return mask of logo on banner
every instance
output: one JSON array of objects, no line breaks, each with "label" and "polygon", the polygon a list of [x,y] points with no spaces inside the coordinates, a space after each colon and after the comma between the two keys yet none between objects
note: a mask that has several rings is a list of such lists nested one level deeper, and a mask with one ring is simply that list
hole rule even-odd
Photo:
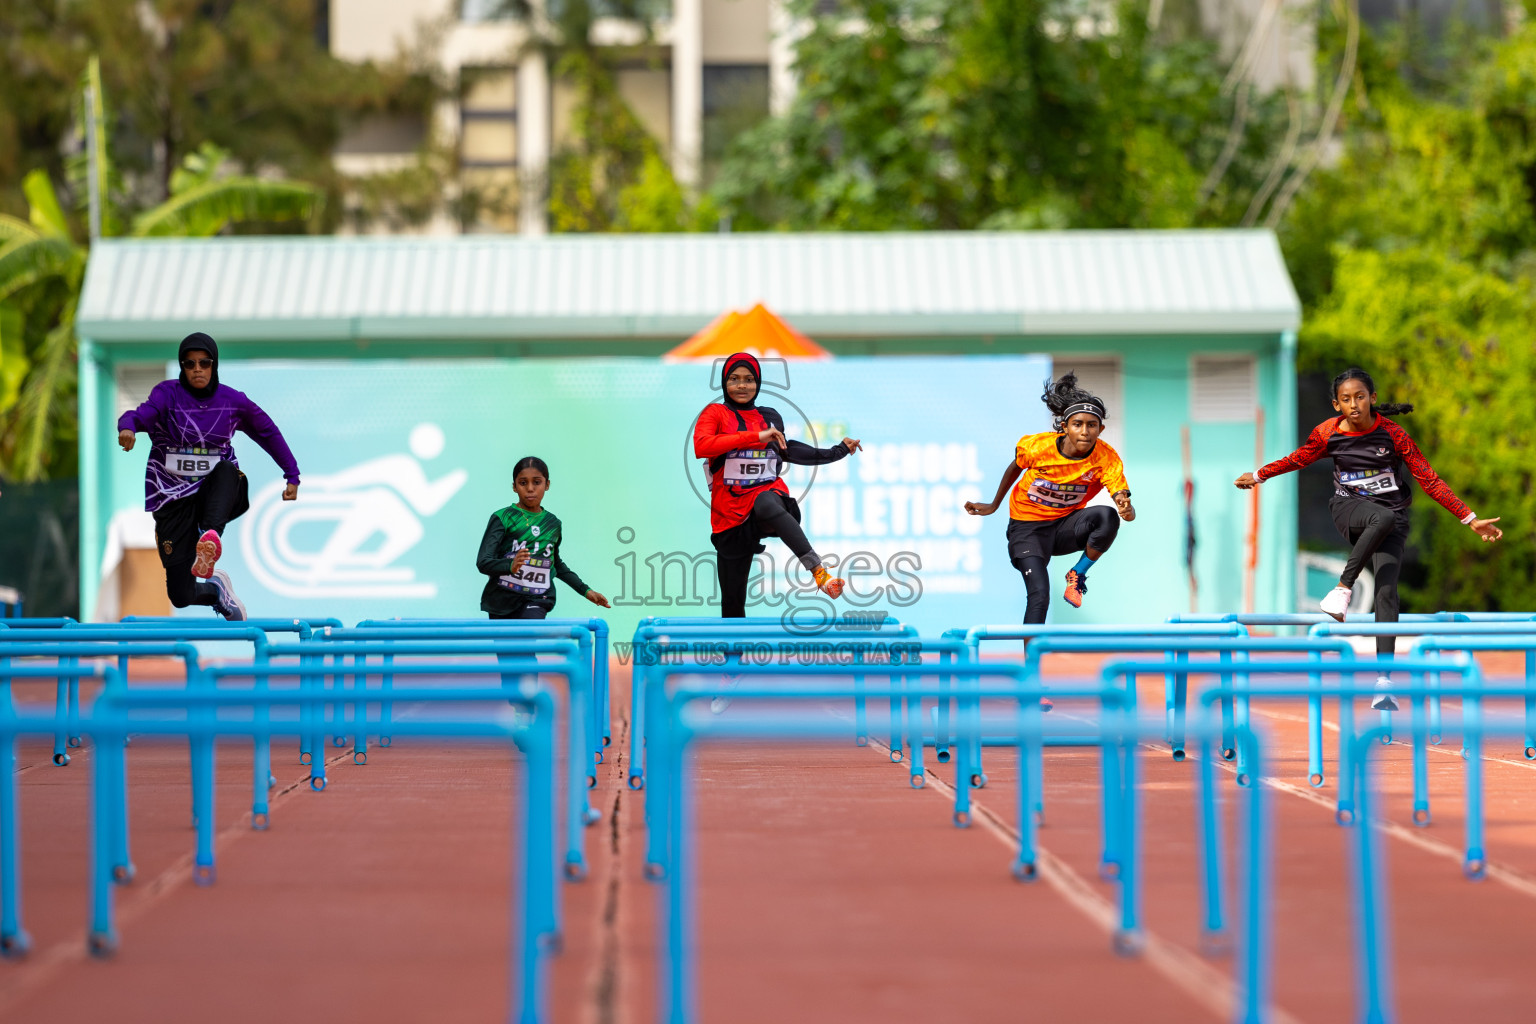
[{"label": "logo on banner", "polygon": [[435,598],[438,584],[417,579],[415,569],[402,562],[426,535],[422,520],[436,515],[469,479],[466,469],[454,469],[432,481],[422,462],[440,456],[446,443],[442,429],[433,423],[420,423],[410,432],[409,452],[375,458],[327,475],[305,477],[298,502],[281,502],[284,483],[277,480],[254,497],[250,512],[243,520],[242,543],[253,574],[264,587],[285,597]]}]

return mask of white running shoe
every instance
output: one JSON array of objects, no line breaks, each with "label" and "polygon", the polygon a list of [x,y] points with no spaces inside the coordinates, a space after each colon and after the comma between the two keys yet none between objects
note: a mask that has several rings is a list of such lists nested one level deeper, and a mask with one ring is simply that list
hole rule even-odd
[{"label": "white running shoe", "polygon": [[230,577],[224,570],[215,570],[208,581],[217,590],[218,598],[214,606],[215,611],[228,621],[245,621],[247,617],[246,608],[235,593]]},{"label": "white running shoe", "polygon": [[1321,610],[1338,621],[1343,622],[1352,597],[1352,588],[1337,586],[1320,600]]},{"label": "white running shoe", "polygon": [[[729,708],[732,702],[731,698],[727,696],[717,696],[711,700],[710,709],[712,714],[719,715]],[[737,675],[725,675],[723,679],[723,686],[734,689],[740,682],[741,677]]]},{"label": "white running shoe", "polygon": [[1400,707],[1390,692],[1391,682],[1387,675],[1378,676],[1376,683],[1377,695],[1371,705],[1372,709],[1380,711],[1398,711]]}]

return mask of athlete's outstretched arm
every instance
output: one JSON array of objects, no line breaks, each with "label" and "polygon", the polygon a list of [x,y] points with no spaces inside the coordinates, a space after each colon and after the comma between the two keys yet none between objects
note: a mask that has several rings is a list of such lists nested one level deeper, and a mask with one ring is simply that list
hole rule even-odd
[{"label": "athlete's outstretched arm", "polygon": [[611,607],[607,597],[588,587],[574,571],[563,560],[557,551],[554,557],[554,569],[556,578],[564,582],[569,586],[576,590],[593,603],[605,608]]},{"label": "athlete's outstretched arm", "polygon": [[964,507],[969,514],[982,516],[989,515],[1000,506],[1005,496],[1017,481],[1022,472],[1022,468],[1014,459],[1005,470],[994,498],[990,503],[984,503],[966,502]]},{"label": "athlete's outstretched arm", "polygon": [[1402,428],[1389,421],[1384,421],[1389,435],[1393,437],[1395,449],[1425,493],[1481,536],[1484,541],[1492,543],[1502,537],[1502,531],[1495,525],[1500,517],[1489,519],[1478,519],[1475,514],[1436,473],[1415,443]]},{"label": "athlete's outstretched arm", "polygon": [[1255,472],[1244,473],[1234,482],[1239,489],[1251,489],[1261,482],[1280,474],[1299,470],[1323,457],[1327,449],[1327,436],[1321,425],[1311,432],[1306,443],[1292,453],[1266,465]]},{"label": "athlete's outstretched arm", "polygon": [[299,468],[291,451],[276,424],[259,406],[247,399],[239,408],[239,426],[242,431],[254,439],[282,470],[287,484],[282,497],[286,501],[295,500],[300,480]]},{"label": "athlete's outstretched arm", "polygon": [[842,441],[826,448],[818,448],[802,442],[793,440],[787,441],[782,450],[783,461],[800,465],[819,465],[838,461],[861,449],[861,442],[856,439],[846,438]]}]

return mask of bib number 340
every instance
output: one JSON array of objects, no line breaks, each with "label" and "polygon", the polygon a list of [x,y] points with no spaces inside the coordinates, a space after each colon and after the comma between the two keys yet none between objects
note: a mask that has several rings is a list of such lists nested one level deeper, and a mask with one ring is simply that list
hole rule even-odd
[{"label": "bib number 340", "polygon": [[529,558],[516,573],[500,576],[501,585],[517,593],[537,596],[546,593],[550,588],[552,576],[552,559]]}]

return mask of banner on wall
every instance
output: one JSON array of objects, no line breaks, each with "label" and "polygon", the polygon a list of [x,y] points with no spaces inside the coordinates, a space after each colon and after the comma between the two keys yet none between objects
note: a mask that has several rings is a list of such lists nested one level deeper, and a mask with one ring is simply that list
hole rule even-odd
[{"label": "banner on wall", "polygon": [[[223,562],[252,616],[477,617],[484,578],[474,567],[479,543],[491,513],[515,501],[509,478],[517,458],[536,454],[550,465],[551,486],[544,503],[564,522],[564,561],[615,605],[605,616],[622,637],[642,615],[718,615],[705,471],[691,451],[692,425],[705,404],[719,399],[718,366],[606,358],[581,360],[280,362],[226,360],[220,374],[273,415],[300,463],[303,481],[297,502],[281,502],[281,473],[251,440],[236,437],[237,457],[251,482],[252,508],[227,531]],[[826,467],[791,467],[786,476],[812,544],[849,584],[843,600],[827,601],[782,543],[770,542],[749,587],[749,614],[780,615],[813,624],[839,612],[890,613],[932,634],[949,627],[1020,618],[1024,594],[1005,552],[1006,509],[984,519],[965,515],[964,501],[990,499],[1020,435],[1049,428],[1048,415],[1035,397],[1051,366],[1046,356],[842,358],[823,362],[766,362],[760,403],[781,411],[789,438],[823,446],[854,436],[865,450]],[[142,458],[113,460],[113,501],[120,510],[142,506]],[[560,583],[556,616],[584,616],[602,611]]]}]

